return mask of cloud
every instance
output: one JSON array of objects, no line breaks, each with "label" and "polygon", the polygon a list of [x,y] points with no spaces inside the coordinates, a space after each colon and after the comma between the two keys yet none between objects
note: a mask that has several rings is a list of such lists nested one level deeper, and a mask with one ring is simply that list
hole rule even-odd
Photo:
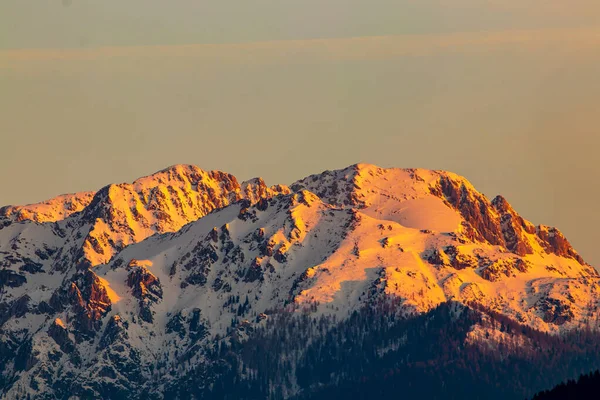
[{"label": "cloud", "polygon": [[310,56],[313,60],[330,61],[382,59],[409,56],[422,56],[444,52],[486,51],[501,47],[522,48],[549,46],[571,50],[600,47],[600,28],[589,29],[547,30],[522,30],[495,32],[472,32],[432,35],[405,35],[273,41],[232,44],[210,44],[104,47],[80,49],[34,49],[0,50],[0,67],[18,67],[23,64],[56,61],[87,61],[135,58],[197,58],[216,61],[220,63],[275,63],[284,61],[291,56]]}]

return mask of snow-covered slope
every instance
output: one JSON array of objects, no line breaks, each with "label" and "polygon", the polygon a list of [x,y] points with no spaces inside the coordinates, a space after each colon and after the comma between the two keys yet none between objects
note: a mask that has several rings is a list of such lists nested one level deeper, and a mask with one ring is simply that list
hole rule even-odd
[{"label": "snow-covered slope", "polygon": [[[2,387],[8,397],[60,391],[57,381],[92,395],[103,385],[126,388],[132,385],[157,391],[173,377],[167,375],[200,363],[217,338],[235,336],[238,341],[282,308],[345,319],[353,311],[389,298],[399,299],[397,313],[407,315],[425,312],[446,301],[484,306],[542,331],[559,332],[583,326],[597,319],[600,279],[596,270],[584,262],[558,230],[524,221],[502,196],[490,201],[463,178],[449,172],[414,169],[385,169],[361,163],[347,168],[310,176],[291,185],[268,188],[260,178],[239,184],[234,176],[220,172],[206,172],[192,166],[175,166],[129,184],[111,185],[99,190],[91,200],[68,208],[64,197],[26,208],[3,208],[6,222],[0,232],[0,307]],[[47,204],[53,209],[40,218]],[[86,199],[85,193],[71,198]]]},{"label": "snow-covered slope", "polygon": [[0,225],[7,225],[11,222],[29,220],[39,222],[54,222],[62,220],[77,212],[82,210],[90,204],[96,192],[82,192],[80,193],[62,195],[40,203],[23,206],[7,206],[0,208]]}]

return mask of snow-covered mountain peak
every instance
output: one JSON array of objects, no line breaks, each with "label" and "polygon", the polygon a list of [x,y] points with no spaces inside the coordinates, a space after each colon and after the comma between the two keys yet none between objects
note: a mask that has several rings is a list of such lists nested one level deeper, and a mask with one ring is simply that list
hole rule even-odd
[{"label": "snow-covered mountain peak", "polygon": [[290,186],[294,190],[305,188],[314,192],[325,200],[335,205],[343,205],[351,207],[359,206],[364,207],[375,205],[384,198],[392,198],[399,202],[406,200],[428,197],[431,193],[430,187],[434,186],[443,178],[454,183],[465,187],[470,192],[476,191],[472,185],[464,178],[450,172],[420,169],[382,168],[375,165],[360,163],[340,170],[326,171],[320,174],[314,174],[298,181]]},{"label": "snow-covered mountain peak", "polygon": [[136,179],[132,184],[136,190],[140,190],[149,189],[160,185],[182,187],[196,185],[201,182],[205,182],[208,185],[214,185],[215,187],[228,187],[233,188],[239,185],[236,177],[228,173],[216,170],[210,171],[206,171],[194,165],[182,164],[177,164],[159,171],[151,175]]},{"label": "snow-covered mountain peak", "polygon": [[[217,340],[242,341],[280,310],[347,319],[353,312],[392,299],[398,316],[424,313],[446,302],[486,308],[544,332],[560,332],[580,327],[597,317],[600,300],[600,276],[584,262],[558,229],[526,222],[500,195],[491,202],[462,177],[449,172],[418,169],[381,168],[371,164],[357,164],[344,169],[312,175],[287,186],[268,187],[260,177],[240,183],[233,175],[218,171],[205,171],[192,165],[176,165],[130,183],[108,185],[80,201],[71,214],[57,211],[53,221],[16,220],[8,210],[0,228],[0,341],[1,381],[10,382],[9,393],[43,393],[67,372],[70,384],[77,386],[79,377],[98,385],[131,385],[172,379],[156,375],[157,366],[179,369],[182,361],[198,366]],[[5,355],[8,348],[26,352],[27,364]],[[54,199],[43,204],[55,204],[58,210],[71,200]]]},{"label": "snow-covered mountain peak", "polygon": [[138,242],[156,233],[175,232],[185,225],[234,202],[245,199],[252,204],[263,198],[267,198],[290,191],[284,187],[268,188],[261,179],[240,183],[233,175],[219,171],[205,171],[193,165],[175,165],[149,176],[138,179],[130,184],[109,185],[98,192],[94,199],[82,214],[83,220],[92,225],[84,246],[85,257],[94,265],[108,262],[115,252],[130,244]]}]

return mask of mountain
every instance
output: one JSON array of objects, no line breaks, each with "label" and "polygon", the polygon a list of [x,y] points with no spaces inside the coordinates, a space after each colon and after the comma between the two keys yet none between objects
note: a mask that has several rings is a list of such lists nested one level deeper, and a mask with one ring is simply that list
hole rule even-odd
[{"label": "mountain", "polygon": [[[290,185],[267,186],[260,177],[240,184],[233,175],[217,171],[206,172],[194,166],[177,165],[127,184],[109,185],[96,192],[66,195],[38,204],[0,208],[0,391],[6,398],[169,398],[212,397],[283,398],[326,395],[330,388],[342,390],[345,381],[359,370],[348,371],[342,343],[372,349],[354,364],[369,359],[374,368],[361,370],[366,380],[390,354],[396,354],[393,370],[411,365],[412,349],[424,346],[417,337],[429,338],[427,349],[417,354],[439,367],[450,341],[463,350],[443,362],[449,362],[469,354],[472,361],[518,354],[525,366],[543,359],[547,366],[559,365],[552,374],[534,379],[531,388],[510,385],[508,394],[527,395],[593,367],[600,291],[598,271],[585,262],[558,229],[525,221],[500,195],[490,201],[464,178],[449,172],[417,169],[386,169],[361,163],[344,169],[309,176]],[[331,363],[327,379],[306,375],[308,357],[320,365]],[[560,344],[575,334],[584,347],[576,349]],[[443,342],[434,321],[445,320]],[[511,372],[495,366],[494,373],[507,375]],[[370,386],[347,389],[354,394]]]}]

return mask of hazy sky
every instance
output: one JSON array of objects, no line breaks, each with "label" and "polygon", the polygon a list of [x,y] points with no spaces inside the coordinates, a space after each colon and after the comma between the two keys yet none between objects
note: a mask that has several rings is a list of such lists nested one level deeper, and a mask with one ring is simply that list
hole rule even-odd
[{"label": "hazy sky", "polygon": [[490,198],[501,192],[531,222],[558,226],[588,261],[600,266],[597,241],[600,218],[598,207],[600,167],[597,161],[600,142],[600,1],[593,0],[302,0],[205,1],[201,0],[1,0],[0,9],[0,205],[36,202],[61,193],[97,189],[108,183],[129,181],[176,163],[194,163],[202,168],[228,171],[243,179],[261,175],[269,184],[289,183],[306,175],[363,161],[385,166],[447,169],[465,176]]}]

